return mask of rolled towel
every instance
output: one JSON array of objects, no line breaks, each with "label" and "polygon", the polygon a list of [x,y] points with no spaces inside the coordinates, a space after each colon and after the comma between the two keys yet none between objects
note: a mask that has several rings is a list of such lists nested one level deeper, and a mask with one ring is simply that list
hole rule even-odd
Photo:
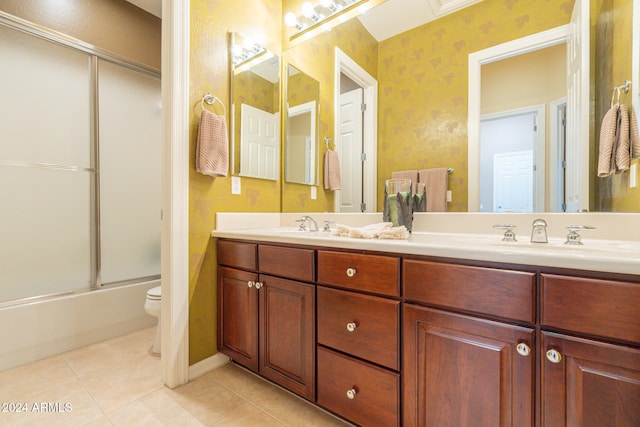
[{"label": "rolled towel", "polygon": [[337,224],[334,230],[330,235],[334,236],[367,239],[386,239],[405,240],[409,238],[409,232],[405,226],[393,227],[391,222],[384,222],[380,223],[372,224],[362,227],[353,227]]},{"label": "rolled towel", "polygon": [[615,170],[617,174],[623,172],[630,168],[630,142],[629,119],[629,112],[627,106],[623,104],[620,104],[620,111],[618,115],[616,134]]}]

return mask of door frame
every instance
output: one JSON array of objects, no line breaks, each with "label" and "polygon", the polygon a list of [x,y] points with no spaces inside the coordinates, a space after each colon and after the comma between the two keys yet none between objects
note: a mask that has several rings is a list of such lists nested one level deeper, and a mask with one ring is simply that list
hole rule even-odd
[{"label": "door frame", "polygon": [[549,141],[549,208],[550,212],[563,212],[562,203],[558,197],[559,187],[561,186],[560,175],[561,169],[557,168],[560,161],[560,146],[559,142],[561,137],[561,131],[563,128],[559,115],[560,111],[563,105],[566,111],[567,100],[567,96],[550,102],[549,120],[550,124]]},{"label": "door frame", "polygon": [[479,173],[480,145],[480,116],[481,110],[480,106],[481,92],[481,66],[486,64],[542,49],[567,42],[570,34],[570,24],[558,27],[508,42],[469,54],[468,75],[468,190],[468,212],[478,212],[480,204],[479,189],[480,177]]},{"label": "door frame", "polygon": [[[363,137],[364,149],[367,157],[363,167],[363,199],[366,206],[366,212],[377,212],[377,135],[378,81],[352,59],[336,46],[335,51],[334,86],[334,136],[339,135],[340,87],[340,74],[344,74],[363,88],[364,102],[367,106],[363,116]],[[340,205],[340,189],[334,192],[334,211],[339,213]]]}]

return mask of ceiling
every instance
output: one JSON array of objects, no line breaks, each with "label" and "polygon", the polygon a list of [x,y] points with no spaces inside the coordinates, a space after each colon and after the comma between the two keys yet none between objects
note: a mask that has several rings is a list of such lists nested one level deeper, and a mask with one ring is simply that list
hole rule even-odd
[{"label": "ceiling", "polygon": [[[381,41],[419,26],[436,19],[464,8],[482,0],[386,0],[385,2],[375,7],[359,17],[362,23],[377,41]],[[142,9],[158,17],[162,18],[162,0],[126,0]]]}]

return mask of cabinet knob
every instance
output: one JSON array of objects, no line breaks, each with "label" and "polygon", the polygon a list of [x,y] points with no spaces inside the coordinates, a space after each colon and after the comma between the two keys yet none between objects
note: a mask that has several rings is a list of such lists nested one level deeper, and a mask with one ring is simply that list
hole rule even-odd
[{"label": "cabinet knob", "polygon": [[546,356],[549,361],[553,363],[560,363],[562,359],[562,356],[560,352],[554,349],[551,349],[546,352]]},{"label": "cabinet knob", "polygon": [[354,322],[351,322],[347,323],[346,327],[349,332],[354,332],[357,327],[357,324]]},{"label": "cabinet knob", "polygon": [[249,288],[252,288],[254,286],[255,282],[251,281],[248,281],[247,284]]},{"label": "cabinet knob", "polygon": [[259,288],[263,287],[263,283],[259,282],[255,282],[255,288],[257,289],[261,289]]},{"label": "cabinet knob", "polygon": [[347,268],[346,273],[348,277],[354,277],[356,274],[356,269],[354,268]]},{"label": "cabinet knob", "polygon": [[527,344],[522,342],[523,343],[518,343],[516,347],[517,352],[522,356],[529,356],[531,353],[531,349]]},{"label": "cabinet knob", "polygon": [[348,399],[352,400],[355,399],[357,392],[355,388],[354,388],[347,390],[346,394]]}]

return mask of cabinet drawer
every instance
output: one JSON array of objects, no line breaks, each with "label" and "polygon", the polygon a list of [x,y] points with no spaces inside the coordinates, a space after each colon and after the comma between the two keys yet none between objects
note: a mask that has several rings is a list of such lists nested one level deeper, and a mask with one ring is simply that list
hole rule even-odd
[{"label": "cabinet drawer", "polygon": [[256,271],[257,267],[257,244],[221,240],[217,240],[217,260],[219,264],[244,269]]},{"label": "cabinet drawer", "polygon": [[588,334],[631,342],[640,343],[640,311],[637,306],[640,299],[640,284],[636,283],[571,277],[546,274],[542,274],[541,321],[542,325]]},{"label": "cabinet drawer", "polygon": [[338,286],[392,296],[399,296],[399,259],[395,257],[358,254],[327,251],[318,251],[318,282]]},{"label": "cabinet drawer", "polygon": [[422,261],[404,260],[404,294],[407,299],[419,302],[475,312],[509,319],[513,319],[532,323],[535,322],[535,277],[534,273]]},{"label": "cabinet drawer", "polygon": [[317,323],[318,343],[325,345],[395,370],[399,370],[399,329],[400,305],[398,301],[344,291],[326,288],[320,286],[317,290]]},{"label": "cabinet drawer", "polygon": [[[318,347],[318,396],[317,403],[322,406],[360,425],[389,427],[399,425],[399,399],[400,385],[399,374],[359,361],[323,348]],[[347,396],[350,389],[356,395]]]},{"label": "cabinet drawer", "polygon": [[314,280],[314,251],[310,249],[304,249],[283,247],[266,245],[260,245],[258,249],[258,260],[260,272],[288,278],[306,281],[310,282]]}]

